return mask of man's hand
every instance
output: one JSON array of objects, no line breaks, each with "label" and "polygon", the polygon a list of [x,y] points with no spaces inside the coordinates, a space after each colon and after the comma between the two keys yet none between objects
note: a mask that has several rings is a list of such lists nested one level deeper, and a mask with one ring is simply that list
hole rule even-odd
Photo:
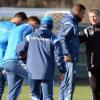
[{"label": "man's hand", "polygon": [[27,54],[23,52],[22,51],[20,55],[22,60],[26,60],[27,58]]},{"label": "man's hand", "polygon": [[59,72],[63,74],[65,74],[66,70],[66,67],[64,67],[60,66],[59,68]]},{"label": "man's hand", "polygon": [[6,75],[6,71],[5,68],[2,72],[3,75]]},{"label": "man's hand", "polygon": [[71,55],[64,55],[64,61],[69,62],[73,61],[72,60],[72,59]]},{"label": "man's hand", "polygon": [[62,80],[60,81],[64,80],[64,74],[59,74],[58,78],[60,79],[58,80]]}]

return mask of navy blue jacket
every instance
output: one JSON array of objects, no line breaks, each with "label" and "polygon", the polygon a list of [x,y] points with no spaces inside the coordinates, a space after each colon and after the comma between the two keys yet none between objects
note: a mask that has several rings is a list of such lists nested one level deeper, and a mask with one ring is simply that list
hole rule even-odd
[{"label": "navy blue jacket", "polygon": [[58,35],[58,36],[60,39],[62,43],[63,51],[63,52],[65,55],[70,54],[72,56],[73,60],[76,60],[76,62],[78,57],[79,51],[79,46],[80,40],[79,42],[79,37],[78,32],[79,34],[78,26],[78,22],[76,16],[70,11],[68,11],[65,15],[63,19],[61,21],[61,30],[59,34]]},{"label": "navy blue jacket", "polygon": [[[66,71],[65,66],[63,55],[61,44],[57,37],[53,35],[54,34],[50,31],[52,30],[46,29],[41,29],[40,27],[40,29],[33,33],[31,35],[29,38],[29,42],[26,42],[26,48],[26,50],[28,45],[27,62],[27,66],[30,74],[30,76],[32,79],[41,80],[53,80],[54,73],[55,69],[55,60],[57,64],[57,65],[59,69],[59,70],[64,72]],[[21,46],[22,49],[22,47],[24,48],[23,51],[25,51],[25,47]],[[27,43],[28,43],[30,44],[27,45]],[[19,51],[21,51],[20,49]]]}]

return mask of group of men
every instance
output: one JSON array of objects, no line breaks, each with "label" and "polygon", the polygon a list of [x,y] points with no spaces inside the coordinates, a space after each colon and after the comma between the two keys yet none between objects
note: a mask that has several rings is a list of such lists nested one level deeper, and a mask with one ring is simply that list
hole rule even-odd
[{"label": "group of men", "polygon": [[1,100],[4,89],[5,83],[5,76],[4,78],[5,73],[6,73],[8,85],[8,93],[7,100],[16,100],[20,91],[24,76],[26,79],[28,76],[27,71],[21,66],[23,65],[21,65],[24,60],[23,61],[17,53],[17,49],[16,51],[17,44],[21,42],[23,39],[24,41],[25,36],[35,31],[35,28],[38,28],[40,24],[40,22],[39,18],[35,16],[31,16],[28,18],[24,12],[19,12],[17,13],[16,13],[14,17],[13,17],[11,21],[6,21],[0,22],[0,38],[1,36],[0,41],[0,100]]},{"label": "group of men", "polygon": [[[6,73],[8,85],[8,93],[7,100],[17,100],[19,94],[21,89],[22,83],[24,78],[28,78],[29,80],[31,92],[31,99],[34,100],[53,100],[53,84],[55,68],[55,63],[59,70],[64,76],[64,78],[61,83],[59,96],[59,100],[72,100],[75,87],[76,69],[76,64],[78,60],[79,50],[80,43],[86,42],[86,46],[87,60],[88,66],[88,70],[90,82],[92,89],[93,96],[93,100],[99,100],[100,98],[100,81],[99,77],[100,67],[99,55],[100,57],[99,48],[99,43],[98,45],[96,44],[100,41],[99,37],[100,27],[100,11],[97,9],[91,9],[89,12],[89,18],[92,25],[86,28],[83,32],[79,32],[78,23],[81,22],[84,16],[85,12],[86,9],[84,5],[80,4],[74,4],[71,10],[67,12],[61,21],[61,29],[56,37],[53,32],[52,34],[53,24],[53,20],[50,16],[46,16],[41,19],[41,22],[38,17],[34,16],[32,16],[28,18],[24,12],[20,12],[16,14],[12,20],[8,22],[9,21],[0,22],[0,96],[0,100],[1,100],[4,89],[5,83],[5,78],[4,76]],[[41,93],[43,96],[43,98],[41,98]]]}]

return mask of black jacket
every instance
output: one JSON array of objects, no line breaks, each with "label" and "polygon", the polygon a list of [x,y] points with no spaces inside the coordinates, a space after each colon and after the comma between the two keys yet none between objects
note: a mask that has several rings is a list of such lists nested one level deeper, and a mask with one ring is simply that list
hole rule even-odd
[{"label": "black jacket", "polygon": [[92,68],[96,69],[100,69],[100,23],[97,24],[97,25],[86,27],[88,28],[84,29],[84,33],[82,34],[81,32],[80,36],[80,40],[81,44],[83,42],[85,42],[86,48],[87,61],[88,69],[91,70]]}]

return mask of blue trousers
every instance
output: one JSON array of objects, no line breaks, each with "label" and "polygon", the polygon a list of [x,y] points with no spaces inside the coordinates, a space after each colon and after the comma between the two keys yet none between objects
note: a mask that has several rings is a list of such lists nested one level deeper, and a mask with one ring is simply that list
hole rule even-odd
[{"label": "blue trousers", "polygon": [[18,95],[19,95],[23,80],[23,78],[28,78],[28,73],[27,72],[18,61],[12,61],[14,62],[9,62],[4,64],[4,65],[6,72],[8,84],[8,95],[6,100],[17,100]]},{"label": "blue trousers", "polygon": [[72,62],[68,62],[67,64],[66,62],[66,66],[67,72],[65,74],[64,79],[61,83],[60,89],[59,100],[72,100],[73,98],[73,94],[75,86],[75,82],[76,74],[75,66],[76,64]]},{"label": "blue trousers", "polygon": [[53,100],[53,81],[41,80],[36,80],[30,79],[30,85],[32,97],[32,100],[40,100],[40,95],[41,95],[40,91],[42,88],[43,100]]},{"label": "blue trousers", "polygon": [[0,100],[2,100],[2,97],[4,90],[6,80],[5,77],[2,72],[3,70],[3,68],[0,68]]}]

